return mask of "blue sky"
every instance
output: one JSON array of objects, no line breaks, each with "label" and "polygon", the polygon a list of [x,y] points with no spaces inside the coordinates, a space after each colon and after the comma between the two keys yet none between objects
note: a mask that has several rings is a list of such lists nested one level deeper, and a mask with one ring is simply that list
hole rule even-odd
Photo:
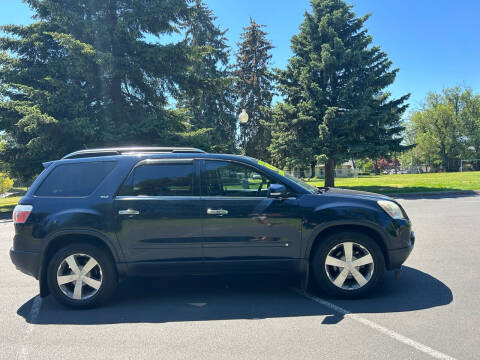
[{"label": "blue sky", "polygon": [[[395,82],[390,89],[394,96],[400,96],[406,93],[411,93],[411,109],[420,106],[428,91],[439,91],[443,88],[459,85],[468,86],[478,93],[480,92],[480,50],[478,13],[480,15],[480,0],[357,0],[356,2],[346,1],[352,4],[357,15],[372,14],[366,25],[376,45],[380,45],[400,71]],[[275,47],[273,54],[273,66],[283,68],[291,55],[290,38],[297,33],[305,10],[310,9],[309,0],[205,0],[208,5],[218,17],[217,22],[221,27],[230,29],[227,35],[231,45],[234,49],[244,26],[248,25],[250,16],[259,23],[267,25],[269,36]],[[1,0],[0,24],[14,23],[25,24],[31,22],[31,13],[27,6],[19,0]]]}]

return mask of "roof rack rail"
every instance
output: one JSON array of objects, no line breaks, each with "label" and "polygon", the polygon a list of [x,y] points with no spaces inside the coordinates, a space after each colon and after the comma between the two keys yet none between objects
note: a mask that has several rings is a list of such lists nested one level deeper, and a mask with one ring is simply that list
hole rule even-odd
[{"label": "roof rack rail", "polygon": [[88,149],[76,151],[66,155],[61,159],[71,159],[92,157],[107,156],[121,155],[125,154],[140,153],[205,153],[205,151],[196,148],[182,147],[121,147],[117,148],[104,148]]}]

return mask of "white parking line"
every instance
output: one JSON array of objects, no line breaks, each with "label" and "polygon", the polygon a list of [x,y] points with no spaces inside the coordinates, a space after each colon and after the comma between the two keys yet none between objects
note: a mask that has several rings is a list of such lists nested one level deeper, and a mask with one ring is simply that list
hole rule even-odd
[{"label": "white parking line", "polygon": [[33,300],[30,312],[27,320],[28,322],[27,327],[24,334],[24,338],[22,348],[19,350],[17,358],[22,359],[28,359],[28,352],[27,348],[25,344],[27,344],[29,340],[29,336],[30,336],[34,329],[34,324],[38,317],[41,307],[42,302],[41,298],[38,294]]},{"label": "white parking line", "polygon": [[382,333],[398,341],[414,348],[436,359],[455,360],[454,358],[418,342],[411,339],[392,330],[386,328],[374,322],[352,313],[345,309],[327,301],[309,294],[302,290],[296,288],[292,288],[293,291],[330,309],[338,313],[369,327]]}]

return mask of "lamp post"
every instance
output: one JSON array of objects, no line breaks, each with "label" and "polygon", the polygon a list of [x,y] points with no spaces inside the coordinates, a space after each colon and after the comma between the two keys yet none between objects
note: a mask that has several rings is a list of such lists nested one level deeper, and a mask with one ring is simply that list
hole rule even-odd
[{"label": "lamp post", "polygon": [[[248,122],[249,118],[249,116],[245,109],[242,109],[242,111],[239,115],[240,126],[243,125],[244,125]],[[243,153],[245,156],[246,152],[246,144],[247,143],[243,142],[244,147],[243,149]],[[241,135],[241,130],[240,133]]]},{"label": "lamp post", "polygon": [[240,124],[246,124],[248,122],[249,118],[249,116],[245,109],[243,109],[241,113],[239,115]]}]

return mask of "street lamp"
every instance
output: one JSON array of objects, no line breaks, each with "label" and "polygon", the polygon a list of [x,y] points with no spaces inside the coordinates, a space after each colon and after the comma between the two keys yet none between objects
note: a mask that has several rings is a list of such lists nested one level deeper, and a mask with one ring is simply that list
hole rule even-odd
[{"label": "street lamp", "polygon": [[249,120],[249,116],[245,109],[243,109],[239,116],[240,123],[242,124],[246,124],[248,121]]}]

